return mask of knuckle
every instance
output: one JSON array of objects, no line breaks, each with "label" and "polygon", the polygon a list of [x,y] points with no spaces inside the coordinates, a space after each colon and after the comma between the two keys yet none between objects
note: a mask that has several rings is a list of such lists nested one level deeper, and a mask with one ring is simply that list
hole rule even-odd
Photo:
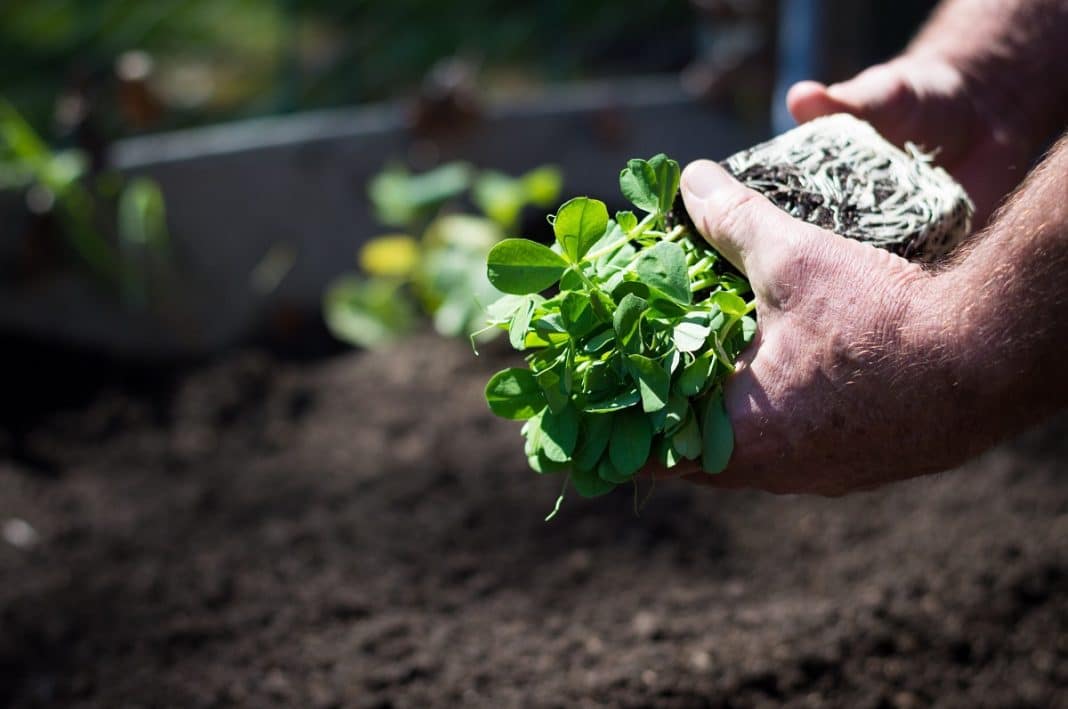
[{"label": "knuckle", "polygon": [[762,271],[765,276],[768,293],[780,309],[786,307],[793,298],[794,293],[803,292],[805,283],[821,276],[826,271],[827,259],[817,239],[812,238],[812,232],[798,224],[798,228],[784,231],[775,242],[775,247],[766,249],[756,256],[761,262]]}]

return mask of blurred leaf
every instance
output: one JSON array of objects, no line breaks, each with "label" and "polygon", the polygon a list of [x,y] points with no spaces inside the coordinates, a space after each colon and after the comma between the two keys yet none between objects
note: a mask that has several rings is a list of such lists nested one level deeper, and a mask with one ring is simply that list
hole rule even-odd
[{"label": "blurred leaf", "polygon": [[424,241],[428,247],[451,246],[479,252],[484,255],[491,247],[505,236],[498,226],[491,221],[481,217],[463,214],[449,214],[437,218],[429,224],[424,235]]},{"label": "blurred leaf", "polygon": [[372,348],[387,344],[411,329],[415,321],[415,316],[408,301],[399,295],[400,283],[379,279],[365,280],[349,276],[340,278],[328,287],[324,295],[323,307],[326,324],[334,336],[344,341],[361,347]]},{"label": "blurred leaf", "polygon": [[469,188],[472,177],[471,167],[464,163],[449,163],[420,174],[412,174],[400,166],[391,167],[375,176],[369,184],[369,195],[379,220],[389,226],[413,228],[419,220],[427,218],[446,202],[457,197]]},{"label": "blurred leaf", "polygon": [[417,242],[411,237],[405,234],[388,234],[371,239],[361,248],[358,258],[361,268],[370,275],[391,278],[403,278],[411,275],[419,261],[419,248]]},{"label": "blurred leaf", "polygon": [[540,166],[520,177],[527,201],[540,208],[548,208],[557,202],[563,184],[563,176],[561,170],[554,166]]},{"label": "blurred leaf", "polygon": [[169,248],[170,239],[167,228],[164,198],[158,185],[151,179],[139,177],[129,181],[120,194],[118,209],[118,225],[119,237],[123,243],[161,251]]}]

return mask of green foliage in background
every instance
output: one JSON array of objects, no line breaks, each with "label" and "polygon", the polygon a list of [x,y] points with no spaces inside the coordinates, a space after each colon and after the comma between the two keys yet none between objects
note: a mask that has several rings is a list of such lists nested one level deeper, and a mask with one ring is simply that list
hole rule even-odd
[{"label": "green foliage in background", "polygon": [[[487,80],[503,84],[675,69],[689,56],[691,10],[679,0],[593,0],[586,2],[547,0],[502,3],[485,0],[445,3],[422,0],[93,0],[9,0],[0,4],[0,93],[14,102],[37,126],[51,120],[56,97],[71,85],[94,83],[106,134],[113,137],[130,128],[116,115],[109,82],[116,61],[125,51],[144,50],[154,58],[156,70],[150,82],[167,109],[161,128],[202,123],[236,117],[357,103],[407,93],[439,61],[454,56],[466,57],[484,67]],[[638,34],[650,48],[634,54],[630,38]]]},{"label": "green foliage in background", "polygon": [[151,269],[169,260],[170,243],[162,193],[154,181],[141,177],[126,180],[115,173],[89,175],[87,158],[78,150],[53,151],[22,116],[8,103],[0,99],[0,189],[20,192],[34,211],[54,215],[63,240],[70,247],[78,262],[102,284],[116,288],[126,304],[138,307],[145,305],[149,297]]},{"label": "green foliage in background", "polygon": [[[360,250],[359,261],[363,274],[342,276],[325,291],[323,307],[325,321],[335,337],[361,347],[382,346],[410,332],[419,322],[420,311],[430,317],[437,332],[445,336],[466,336],[484,323],[486,306],[503,295],[486,278],[485,263],[489,251],[517,227],[523,208],[530,204],[545,209],[558,198],[562,179],[557,169],[543,165],[515,179],[496,171],[477,171],[465,163],[450,163],[421,174],[412,174],[400,167],[390,167],[371,180],[369,194],[379,220],[387,226],[402,229],[372,239]],[[446,209],[466,194],[482,215],[450,212]]]},{"label": "green foliage in background", "polygon": [[610,217],[604,202],[580,196],[563,204],[552,219],[556,240],[552,247],[524,239],[507,239],[494,246],[487,258],[487,279],[507,295],[489,307],[490,326],[506,330],[513,348],[526,352],[527,368],[508,368],[494,375],[484,391],[491,411],[505,418],[524,421],[525,455],[537,473],[564,472],[581,496],[603,496],[654,462],[669,469],[687,460],[698,461],[702,470],[714,475],[725,468],[733,450],[733,434],[722,401],[722,383],[757,330],[747,281],[727,266],[675,209],[680,173],[678,164],[662,154],[647,160],[631,160],[620,176],[621,191],[640,213],[621,211]]}]

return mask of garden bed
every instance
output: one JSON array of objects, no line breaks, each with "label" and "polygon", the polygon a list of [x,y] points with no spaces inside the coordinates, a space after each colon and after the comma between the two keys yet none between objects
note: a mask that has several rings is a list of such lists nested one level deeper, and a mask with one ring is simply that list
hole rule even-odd
[{"label": "garden bed", "polygon": [[0,704],[15,706],[733,706],[1053,706],[1068,680],[1068,485],[1068,421],[1062,419],[955,472],[837,501],[720,492],[661,482],[638,518],[627,491],[587,502],[572,494],[553,523],[541,522],[559,490],[559,479],[534,476],[519,453],[518,425],[492,417],[480,393],[488,374],[511,361],[497,345],[475,360],[465,345],[421,336],[397,350],[293,363],[260,351],[246,351],[170,374],[96,361],[92,374],[51,360],[48,375],[22,371],[18,391],[5,397],[0,428],[0,523],[15,517],[28,521],[38,537],[7,525],[0,550]]}]

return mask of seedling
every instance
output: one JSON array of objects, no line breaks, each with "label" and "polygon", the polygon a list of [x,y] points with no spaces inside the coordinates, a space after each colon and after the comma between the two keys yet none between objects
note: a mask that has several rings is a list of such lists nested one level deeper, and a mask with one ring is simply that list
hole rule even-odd
[{"label": "seedling", "polygon": [[[547,209],[558,197],[562,178],[555,168],[543,166],[516,178],[492,171],[477,171],[463,163],[449,163],[428,172],[414,175],[398,167],[387,168],[370,182],[369,193],[379,221],[398,230],[372,239],[360,250],[359,261],[363,274],[343,276],[332,284],[324,295],[324,317],[333,334],[340,339],[362,347],[381,347],[412,331],[420,321],[420,311],[430,318],[439,334],[453,337],[464,336],[483,324],[485,307],[503,295],[486,278],[485,264],[488,251],[516,226],[523,209],[529,204]],[[448,212],[465,194],[481,214]]]},{"label": "seedling", "polygon": [[[708,475],[724,470],[733,452],[733,433],[723,405],[723,383],[757,330],[749,284],[695,233],[677,199],[680,166],[662,154],[647,160],[631,160],[620,176],[621,192],[637,209],[609,215],[605,203],[582,196],[564,203],[551,220],[556,242],[549,246],[522,239],[506,239],[491,249],[486,263],[489,282],[507,295],[488,308],[490,327],[507,330],[511,346],[526,353],[527,368],[509,368],[494,375],[484,391],[491,411],[504,418],[522,420],[526,459],[537,473],[564,473],[582,497],[603,496],[653,462],[667,468],[695,460]],[[793,215],[907,257],[930,260],[945,254],[969,231],[972,206],[962,188],[913,145],[901,152],[861,121],[842,115],[818,120],[725,160],[724,167]]]},{"label": "seedling", "polygon": [[732,454],[733,436],[722,400],[722,383],[756,330],[748,283],[732,269],[692,230],[676,204],[680,172],[678,163],[662,154],[647,160],[631,160],[620,176],[621,191],[637,210],[610,215],[604,202],[582,196],[564,203],[551,220],[556,241],[551,247],[523,239],[506,239],[491,249],[486,263],[489,282],[507,295],[489,307],[490,326],[505,329],[514,349],[525,351],[528,368],[510,368],[495,374],[486,387],[486,399],[495,415],[524,421],[525,452],[531,467],[539,473],[566,472],[579,494],[596,498],[629,481],[652,460],[669,469],[684,460],[697,461],[709,475],[722,471]]}]

